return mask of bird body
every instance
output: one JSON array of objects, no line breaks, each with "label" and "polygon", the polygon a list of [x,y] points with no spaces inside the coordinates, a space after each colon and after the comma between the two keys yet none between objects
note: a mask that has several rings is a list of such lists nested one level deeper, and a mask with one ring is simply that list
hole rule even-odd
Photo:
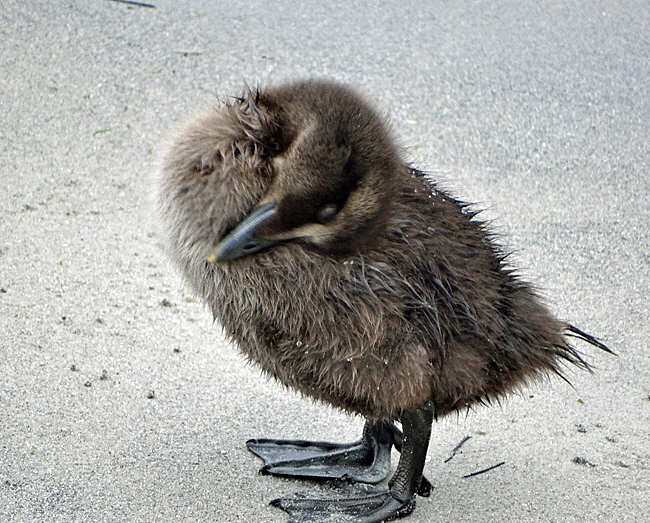
[{"label": "bird body", "polygon": [[375,111],[352,90],[331,82],[305,81],[247,94],[190,119],[176,134],[162,164],[159,196],[160,210],[170,255],[224,328],[249,359],[286,386],[374,422],[391,422],[430,404],[435,418],[501,396],[548,372],[559,373],[562,360],[588,367],[564,335],[571,334],[605,349],[596,339],[553,317],[532,288],[509,267],[493,233],[476,216],[471,207],[453,198],[422,173],[403,162],[387,128]]}]

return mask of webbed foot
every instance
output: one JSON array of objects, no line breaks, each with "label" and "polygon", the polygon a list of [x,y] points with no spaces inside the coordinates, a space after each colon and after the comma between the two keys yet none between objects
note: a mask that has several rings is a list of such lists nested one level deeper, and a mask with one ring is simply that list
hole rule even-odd
[{"label": "webbed foot", "polygon": [[288,523],[307,523],[316,522],[341,523],[345,522],[366,523],[376,523],[387,521],[406,516],[412,513],[415,507],[415,494],[404,501],[400,501],[393,496],[389,490],[363,485],[339,484],[335,486],[330,485],[326,497],[315,496],[313,491],[295,494],[290,497],[273,500],[270,504],[284,510],[291,516]]},{"label": "webbed foot", "polygon": [[248,442],[249,449],[267,462],[260,472],[270,474],[327,478],[339,478],[372,483],[380,481],[387,476],[390,463],[390,450],[394,443],[401,454],[399,464],[389,483],[389,490],[380,489],[366,485],[355,485],[339,482],[335,495],[313,496],[313,492],[295,494],[290,497],[273,500],[271,504],[288,512],[291,517],[288,523],[328,522],[380,523],[409,515],[414,510],[416,495],[429,496],[431,485],[422,474],[426,456],[434,413],[434,406],[430,401],[421,407],[400,415],[404,432],[403,436],[393,423],[366,423],[362,440],[352,444],[341,444],[295,440],[252,440]]},{"label": "webbed foot", "polygon": [[398,430],[392,423],[368,423],[364,428],[363,436],[359,441],[348,444],[294,440],[252,439],[246,443],[249,450],[264,460],[265,464],[259,471],[263,474],[317,478],[344,479],[368,483],[378,483],[387,477],[390,471],[390,456],[393,439],[391,426]]}]

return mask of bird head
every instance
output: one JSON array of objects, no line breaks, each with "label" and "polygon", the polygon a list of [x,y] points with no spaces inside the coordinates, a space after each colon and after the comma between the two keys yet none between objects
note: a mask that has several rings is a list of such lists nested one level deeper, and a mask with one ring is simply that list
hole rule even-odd
[{"label": "bird head", "polygon": [[[335,83],[308,81],[267,90],[247,91],[244,95],[194,118],[180,130],[164,162],[163,207],[184,213],[175,229],[178,241],[190,248],[200,242],[208,250],[203,254],[213,264],[249,256],[282,243],[297,242],[331,255],[347,254],[371,243],[390,215],[390,204],[396,192],[397,176],[404,168],[388,131],[381,119],[354,91]],[[174,205],[165,205],[165,200],[174,201]],[[195,238],[189,238],[191,227]]]}]

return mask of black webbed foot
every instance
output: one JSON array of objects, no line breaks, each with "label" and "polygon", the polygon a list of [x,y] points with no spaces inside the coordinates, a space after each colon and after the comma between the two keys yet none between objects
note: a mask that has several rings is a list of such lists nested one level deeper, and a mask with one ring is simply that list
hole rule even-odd
[{"label": "black webbed foot", "polygon": [[[378,455],[388,453],[388,459],[379,467],[382,471],[381,476],[386,477],[383,469],[389,466],[391,445],[395,444],[401,453],[399,464],[389,483],[389,489],[385,490],[365,485],[354,485],[338,482],[333,495],[320,496],[310,492],[295,494],[290,497],[273,500],[271,504],[288,512],[291,517],[288,523],[329,522],[379,523],[408,515],[414,510],[416,494],[427,496],[431,490],[431,485],[422,474],[426,456],[434,413],[434,406],[429,401],[423,407],[401,414],[404,435],[391,423],[366,424],[362,441],[348,445],[294,441],[253,440],[248,446],[255,454],[259,450],[265,460],[269,453],[263,451],[270,449],[271,457],[277,459],[277,453],[290,460],[268,462],[262,470],[269,474],[326,477],[333,476],[330,466],[339,472],[346,471],[339,477],[364,481],[369,476],[373,477]],[[359,475],[352,465],[356,461],[349,456],[367,458],[373,456],[372,463],[363,462],[362,471]],[[371,455],[364,450],[373,449]]]},{"label": "black webbed foot", "polygon": [[377,523],[391,520],[409,515],[415,508],[415,494],[405,501],[398,501],[389,490],[358,484],[344,484],[339,482],[335,484],[328,484],[329,489],[323,498],[313,491],[297,493],[289,497],[272,500],[271,504],[284,510],[291,516],[288,523],[313,523],[317,522],[340,523],[348,522],[361,523]]},{"label": "black webbed foot", "polygon": [[264,460],[265,465],[260,469],[260,473],[287,476],[334,479],[343,479],[368,483],[378,483],[387,477],[390,471],[390,455],[393,442],[393,429],[398,430],[392,423],[366,423],[363,436],[359,441],[347,444],[293,440],[251,439],[247,443],[248,449]]}]

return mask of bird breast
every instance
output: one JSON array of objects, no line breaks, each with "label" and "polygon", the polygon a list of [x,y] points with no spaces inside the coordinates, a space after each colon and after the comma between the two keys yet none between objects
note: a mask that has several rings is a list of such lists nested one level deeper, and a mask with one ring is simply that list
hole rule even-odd
[{"label": "bird breast", "polygon": [[334,406],[372,418],[394,419],[400,411],[425,402],[430,392],[432,369],[431,359],[420,335],[406,318],[405,289],[399,274],[387,265],[376,265],[361,255],[340,259],[326,257],[295,244],[288,244],[258,255],[235,267],[214,267],[203,291],[208,303],[214,303],[213,312],[231,338],[235,340],[248,357],[285,385]]}]

